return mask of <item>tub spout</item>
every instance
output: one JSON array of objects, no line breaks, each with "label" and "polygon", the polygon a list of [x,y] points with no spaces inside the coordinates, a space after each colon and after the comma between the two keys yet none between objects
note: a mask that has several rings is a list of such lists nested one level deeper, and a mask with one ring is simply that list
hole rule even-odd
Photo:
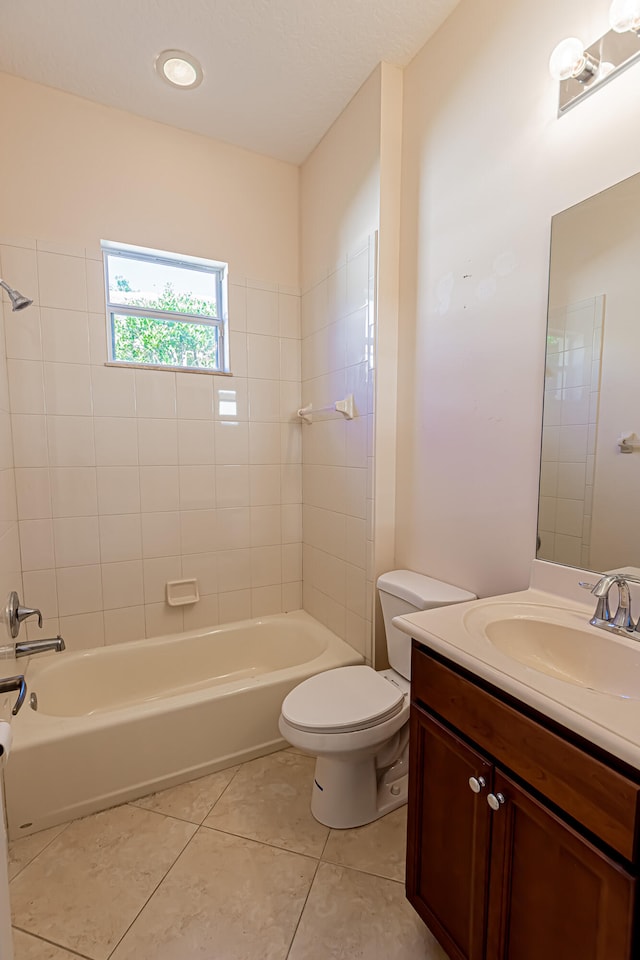
[{"label": "tub spout", "polygon": [[15,659],[20,658],[36,654],[50,651],[61,652],[65,650],[65,642],[59,634],[56,638],[19,642],[15,644]]}]

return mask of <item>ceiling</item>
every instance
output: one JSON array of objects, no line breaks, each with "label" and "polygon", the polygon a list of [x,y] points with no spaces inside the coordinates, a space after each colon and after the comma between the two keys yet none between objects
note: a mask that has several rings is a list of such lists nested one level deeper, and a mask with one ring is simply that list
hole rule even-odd
[{"label": "ceiling", "polygon": [[[181,0],[2,0],[0,11],[0,70],[172,125],[295,163],[301,164],[380,60],[404,67],[460,0]],[[191,91],[174,89],[160,80],[153,68],[155,56],[167,48],[186,50],[200,59],[206,77],[200,87]]]}]

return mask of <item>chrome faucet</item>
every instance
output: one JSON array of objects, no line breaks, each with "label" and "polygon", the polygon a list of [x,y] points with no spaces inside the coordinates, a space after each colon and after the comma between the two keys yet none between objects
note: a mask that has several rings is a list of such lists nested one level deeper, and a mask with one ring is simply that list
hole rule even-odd
[{"label": "chrome faucet", "polygon": [[[640,618],[638,624],[634,624],[631,613],[631,598],[628,580],[619,574],[608,574],[601,577],[595,585],[590,583],[580,582],[581,587],[588,590],[599,599],[594,614],[589,623],[594,626],[606,629],[619,634],[628,635],[636,631],[640,632]],[[618,588],[618,604],[615,615],[612,617],[609,605],[609,594],[611,589],[615,584]]]},{"label": "chrome faucet", "polygon": [[27,691],[27,687],[24,675],[17,675],[17,676],[0,679],[0,694],[16,691],[18,692],[18,697],[11,711],[13,716],[17,715],[25,699]]},{"label": "chrome faucet", "polygon": [[15,658],[17,659],[39,653],[49,652],[50,651],[61,652],[66,649],[64,639],[59,635],[54,638],[19,642],[15,644]]},{"label": "chrome faucet", "polygon": [[15,639],[18,635],[22,622],[27,619],[34,616],[38,618],[38,626],[42,629],[43,619],[40,609],[34,608],[22,607],[17,591],[12,591],[9,595],[5,611],[6,625],[12,639]]}]

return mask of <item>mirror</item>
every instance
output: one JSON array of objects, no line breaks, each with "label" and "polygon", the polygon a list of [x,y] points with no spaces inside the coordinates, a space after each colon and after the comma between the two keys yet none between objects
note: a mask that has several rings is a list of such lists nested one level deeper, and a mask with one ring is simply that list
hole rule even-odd
[{"label": "mirror", "polygon": [[640,433],[640,230],[640,173],[555,216],[552,221],[549,296],[538,529],[538,558],[602,572],[621,568],[640,576]]}]

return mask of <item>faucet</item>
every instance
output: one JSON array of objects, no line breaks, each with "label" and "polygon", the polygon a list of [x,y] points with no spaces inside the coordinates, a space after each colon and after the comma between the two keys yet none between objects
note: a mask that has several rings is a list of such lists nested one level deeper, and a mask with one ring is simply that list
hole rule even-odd
[{"label": "faucet", "polygon": [[65,642],[59,634],[56,638],[28,641],[23,641],[15,644],[15,653],[14,655],[16,659],[39,653],[52,651],[61,652],[65,650]]},{"label": "faucet", "polygon": [[[18,691],[18,697],[11,711],[13,716],[17,715],[25,699],[27,691],[27,687],[24,675],[19,675],[0,679],[0,694],[6,693],[14,691]],[[0,749],[0,754],[3,752]]]},{"label": "faucet", "polygon": [[43,620],[41,611],[36,608],[22,607],[17,591],[11,591],[8,598],[5,610],[6,625],[12,639],[15,639],[18,635],[22,622],[27,619],[34,616],[38,618],[38,626],[42,629]]},{"label": "faucet", "polygon": [[[626,635],[635,631],[640,632],[640,618],[637,624],[634,624],[631,614],[631,599],[629,585],[626,578],[618,574],[608,574],[601,577],[595,585],[590,583],[580,582],[580,586],[591,591],[598,599],[596,609],[589,623],[594,626],[606,629],[619,634]],[[618,606],[615,614],[612,618],[609,606],[609,594],[611,589],[615,584],[618,588]]]}]

